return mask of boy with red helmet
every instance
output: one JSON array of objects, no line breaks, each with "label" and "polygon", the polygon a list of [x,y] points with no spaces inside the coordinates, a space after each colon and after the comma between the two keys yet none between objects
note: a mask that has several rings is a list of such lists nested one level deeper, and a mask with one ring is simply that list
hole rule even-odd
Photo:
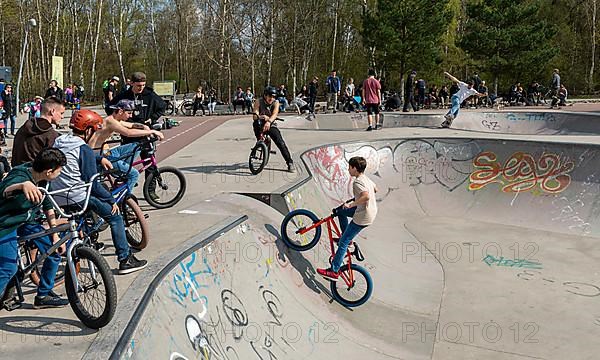
[{"label": "boy with red helmet", "polygon": [[[57,190],[69,188],[87,183],[97,172],[97,158],[92,149],[87,143],[94,133],[103,128],[103,120],[101,116],[93,111],[84,109],[73,113],[69,125],[73,133],[60,136],[55,140],[54,147],[66,154],[67,163],[60,175],[53,183],[53,190]],[[95,182],[92,187],[88,208],[100,216],[110,225],[112,237],[119,263],[119,274],[127,274],[144,268],[147,264],[147,260],[139,260],[132,254],[126,238],[123,220],[119,213],[119,209],[112,196],[99,182]],[[62,206],[81,204],[86,200],[85,188],[74,188],[67,193],[68,198],[56,196],[57,203]]]}]

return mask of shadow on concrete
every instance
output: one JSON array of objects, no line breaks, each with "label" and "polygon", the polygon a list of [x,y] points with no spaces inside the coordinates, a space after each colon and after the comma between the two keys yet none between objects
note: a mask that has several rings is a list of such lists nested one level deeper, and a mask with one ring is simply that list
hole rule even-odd
[{"label": "shadow on concrete", "polygon": [[5,332],[28,335],[32,335],[39,339],[39,337],[59,337],[63,338],[70,337],[78,337],[97,334],[97,330],[87,328],[80,322],[76,320],[39,316],[5,316],[0,319],[0,329]]},{"label": "shadow on concrete", "polygon": [[265,224],[265,228],[268,232],[276,237],[276,244],[278,251],[278,261],[289,262],[302,277],[306,286],[317,294],[325,293],[330,298],[330,302],[334,302],[331,292],[315,278],[316,272],[314,267],[300,252],[289,249],[282,240],[279,232],[272,224]]},{"label": "shadow on concrete", "polygon": [[244,177],[254,176],[249,172],[248,164],[244,162],[244,163],[231,164],[211,165],[206,165],[186,167],[179,168],[180,170],[203,174],[219,174],[239,176],[246,176]]}]

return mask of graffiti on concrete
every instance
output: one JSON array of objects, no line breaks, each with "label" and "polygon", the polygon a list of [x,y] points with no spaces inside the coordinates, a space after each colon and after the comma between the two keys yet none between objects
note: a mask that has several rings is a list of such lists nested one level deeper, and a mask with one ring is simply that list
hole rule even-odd
[{"label": "graffiti on concrete", "polygon": [[515,275],[521,280],[528,281],[537,282],[545,286],[558,286],[567,292],[576,295],[586,297],[595,297],[600,296],[600,287],[591,283],[570,281],[565,281],[553,279],[548,277],[544,277],[542,272],[537,270],[525,270]]},{"label": "graffiti on concrete", "polygon": [[351,197],[350,178],[347,168],[347,163],[345,158],[343,149],[339,146],[332,146],[328,147],[323,147],[308,151],[305,155],[311,168],[313,176],[318,183],[320,187],[328,198],[336,203],[340,203]]},{"label": "graffiti on concrete", "polygon": [[502,164],[498,159],[496,154],[490,151],[485,151],[476,156],[472,163],[475,168],[469,177],[469,190],[475,191],[494,183],[500,184],[503,192],[510,193],[515,193],[528,191],[538,187],[544,192],[552,194],[559,193],[565,190],[571,184],[571,177],[569,173],[575,168],[572,160],[553,153],[544,152],[536,161],[533,155],[523,152],[515,152]]},{"label": "graffiti on concrete", "polygon": [[206,256],[202,256],[202,261],[196,262],[197,255],[195,251],[187,258],[179,263],[179,266],[173,270],[173,274],[169,286],[171,297],[175,302],[186,308],[185,299],[189,298],[194,304],[202,299],[207,303],[209,299],[205,296],[200,294],[202,288],[208,288],[211,282],[219,282],[219,276],[215,274],[209,264]]},{"label": "graffiti on concrete", "polygon": [[541,263],[528,260],[524,259],[508,259],[501,256],[497,258],[492,255],[488,254],[481,260],[486,264],[491,267],[493,265],[501,267],[512,267],[523,268],[538,269],[542,269],[542,265]]}]

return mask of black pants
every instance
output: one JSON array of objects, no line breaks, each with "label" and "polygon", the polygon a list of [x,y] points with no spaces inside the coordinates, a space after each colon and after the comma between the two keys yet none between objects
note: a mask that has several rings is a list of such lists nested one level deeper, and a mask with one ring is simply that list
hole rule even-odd
[{"label": "black pants", "polygon": [[316,96],[314,97],[310,97],[308,103],[310,113],[313,113],[314,115],[315,104],[316,100]]},{"label": "black pants", "polygon": [[[266,132],[270,137],[280,151],[287,165],[293,163],[292,159],[286,144],[279,130],[276,126],[271,126],[269,130]],[[258,140],[262,132],[263,126],[263,121],[253,121],[253,127],[254,133]]]},{"label": "black pants", "polygon": [[406,93],[404,97],[404,103],[403,110],[404,112],[409,111],[408,108],[409,102],[412,107],[413,111],[418,111],[418,108],[416,107],[413,93]]},{"label": "black pants", "polygon": [[237,106],[241,106],[242,110],[242,114],[244,112],[245,108],[245,101],[243,100],[234,100],[233,102],[234,112],[237,112]]},{"label": "black pants", "polygon": [[202,110],[202,114],[205,115],[205,110],[201,100],[199,99],[198,99],[194,101],[193,108],[193,116],[195,116],[197,112],[198,109],[200,109]]}]

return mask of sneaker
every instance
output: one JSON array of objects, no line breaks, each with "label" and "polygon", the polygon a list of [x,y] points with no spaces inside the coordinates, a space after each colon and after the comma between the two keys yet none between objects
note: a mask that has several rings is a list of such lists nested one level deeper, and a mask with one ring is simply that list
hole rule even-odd
[{"label": "sneaker", "polygon": [[295,173],[296,171],[295,166],[294,168],[294,163],[290,163],[288,164],[287,165],[287,171],[291,173]]},{"label": "sneaker", "polygon": [[317,273],[326,279],[332,281],[338,281],[339,273],[340,272],[335,272],[330,268],[326,269],[317,269]]},{"label": "sneaker", "polygon": [[130,254],[128,258],[124,260],[119,263],[119,268],[118,273],[122,275],[131,273],[142,269],[147,266],[147,260],[140,260],[136,258],[133,254]]},{"label": "sneaker", "polygon": [[367,131],[372,131],[373,129],[371,125],[370,124],[366,130]]},{"label": "sneaker", "polygon": [[[36,296],[34,300],[34,305],[32,306],[36,309],[50,308],[54,308],[63,307],[69,304],[69,300],[57,296],[53,296],[50,294],[42,297]],[[55,295],[57,294],[52,294]]]}]

